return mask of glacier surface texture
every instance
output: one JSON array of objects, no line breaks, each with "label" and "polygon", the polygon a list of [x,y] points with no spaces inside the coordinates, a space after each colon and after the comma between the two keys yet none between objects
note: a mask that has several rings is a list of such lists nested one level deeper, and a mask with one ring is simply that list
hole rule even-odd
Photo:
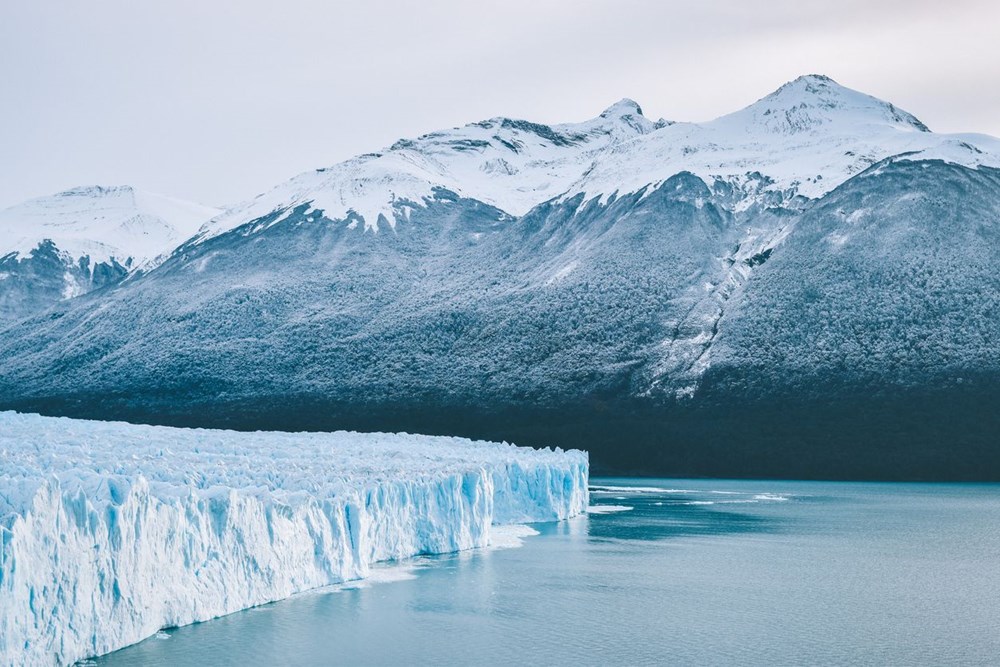
[{"label": "glacier surface texture", "polygon": [[64,664],[126,646],[168,627],[202,621],[326,585],[365,577],[372,563],[423,554],[448,552],[490,545],[492,525],[559,520],[584,512],[588,504],[588,456],[582,451],[540,450],[455,438],[400,434],[233,432],[83,421],[0,412],[0,665]]}]

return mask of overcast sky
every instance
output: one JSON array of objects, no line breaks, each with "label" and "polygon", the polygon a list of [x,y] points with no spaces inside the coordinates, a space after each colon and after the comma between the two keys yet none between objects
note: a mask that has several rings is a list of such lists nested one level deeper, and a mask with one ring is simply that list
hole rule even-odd
[{"label": "overcast sky", "polygon": [[551,123],[587,119],[623,96],[637,100],[651,119],[704,120],[741,108],[802,73],[821,73],[911,111],[936,131],[974,131],[1000,135],[1000,3],[993,0],[682,1],[612,2],[509,0],[502,2],[340,2],[289,0],[2,0],[0,12],[0,207],[81,184],[125,184],[214,205],[234,204],[300,172],[383,147],[398,138],[500,115]]}]

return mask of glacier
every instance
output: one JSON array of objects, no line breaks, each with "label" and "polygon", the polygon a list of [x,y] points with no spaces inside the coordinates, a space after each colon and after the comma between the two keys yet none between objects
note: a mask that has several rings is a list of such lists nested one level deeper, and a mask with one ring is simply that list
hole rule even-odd
[{"label": "glacier", "polygon": [[492,525],[561,520],[587,511],[589,456],[580,450],[536,449],[459,438],[401,434],[242,432],[98,422],[5,412],[0,413],[0,665],[66,664],[133,644],[163,628],[206,620],[322,586],[365,577],[375,562],[489,546]]}]

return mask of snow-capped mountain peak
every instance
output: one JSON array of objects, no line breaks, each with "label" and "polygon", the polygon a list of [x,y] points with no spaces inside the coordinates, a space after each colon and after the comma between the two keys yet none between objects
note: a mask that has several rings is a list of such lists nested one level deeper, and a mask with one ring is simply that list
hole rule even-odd
[{"label": "snow-capped mountain peak", "polygon": [[629,98],[623,98],[605,109],[599,116],[603,118],[619,118],[629,115],[643,116],[642,110],[638,103]]},{"label": "snow-capped mountain peak", "polygon": [[[202,241],[278,211],[288,211],[305,203],[329,220],[346,220],[351,227],[361,221],[365,230],[377,232],[384,222],[394,228],[396,219],[406,217],[408,209],[426,204],[441,187],[460,196],[488,203],[511,215],[522,215],[538,204],[559,195],[591,167],[596,157],[610,147],[649,133],[665,125],[643,117],[638,104],[628,99],[615,103],[593,119],[578,123],[548,125],[498,116],[461,127],[429,133],[413,139],[402,139],[380,152],[363,155],[324,169],[306,172],[229,211],[204,226],[199,236]],[[270,225],[282,221],[280,214]]]},{"label": "snow-capped mountain peak", "polygon": [[609,121],[616,121],[643,126],[651,126],[655,124],[648,121],[644,116],[641,108],[637,102],[628,98],[624,98],[611,105],[601,112],[599,118]]},{"label": "snow-capped mountain peak", "polygon": [[489,204],[515,217],[547,200],[584,193],[586,199],[649,189],[681,171],[691,172],[711,184],[721,179],[744,196],[743,207],[770,198],[819,197],[878,161],[900,155],[941,158],[967,165],[1000,164],[1000,150],[995,139],[972,135],[941,135],[932,133],[917,118],[887,102],[843,86],[823,75],[806,75],[789,82],[742,110],[702,123],[650,121],[632,99],[621,99],[587,122],[549,125],[501,117],[398,141],[380,152],[364,155],[324,169],[304,173],[211,221],[199,232],[200,241],[260,220],[268,222],[247,227],[248,233],[283,221],[291,211],[308,205],[307,220],[328,219],[373,232],[407,218],[411,210],[436,199],[441,190]]},{"label": "snow-capped mountain peak", "polygon": [[670,124],[667,120],[661,120],[654,122],[645,117],[639,104],[630,98],[624,98],[605,109],[594,122],[598,122],[609,131],[616,132],[619,139],[625,139],[635,135],[643,135]]},{"label": "snow-capped mountain peak", "polygon": [[775,134],[791,134],[828,131],[834,126],[882,125],[904,130],[929,132],[928,128],[914,116],[887,102],[845,87],[825,75],[806,75],[784,84],[775,91],[742,110],[722,117],[712,123],[717,126],[743,126],[749,131],[764,131]]},{"label": "snow-capped mountain peak", "polygon": [[46,309],[61,300],[80,295],[101,287],[116,284],[141,267],[152,268],[163,257],[195,232],[204,221],[218,214],[220,210],[135,189],[129,186],[84,186],[27,201],[0,212],[0,325]]},{"label": "snow-capped mountain peak", "polygon": [[0,212],[0,257],[14,253],[23,258],[45,241],[51,241],[59,251],[75,263],[88,256],[90,265],[115,262],[124,267],[133,267],[155,258],[189,237],[207,220],[220,213],[218,209],[139,190],[129,186],[78,186],[53,195],[29,200]]},{"label": "snow-capped mountain peak", "polygon": [[911,159],[942,159],[967,166],[1000,166],[1000,141],[983,135],[950,135],[933,133],[917,118],[890,103],[843,86],[823,75],[806,75],[789,82],[742,110],[703,123],[674,123],[632,141],[604,155],[584,177],[565,192],[564,200],[583,192],[585,200],[652,189],[670,177],[687,170],[710,184],[721,180],[745,195],[740,208],[777,196],[786,200],[797,195],[813,198],[822,196],[854,175],[887,158],[906,155]]}]

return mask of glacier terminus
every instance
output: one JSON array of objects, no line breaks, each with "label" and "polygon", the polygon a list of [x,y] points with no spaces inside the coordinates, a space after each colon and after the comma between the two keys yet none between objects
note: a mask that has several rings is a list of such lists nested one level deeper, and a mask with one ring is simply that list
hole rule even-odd
[{"label": "glacier terminus", "polygon": [[0,665],[67,664],[132,644],[165,628],[202,621],[320,587],[366,577],[373,563],[489,546],[493,525],[562,520],[584,512],[588,503],[588,460],[585,452],[533,449],[453,438],[394,434],[245,433],[146,426],[0,413]]}]

